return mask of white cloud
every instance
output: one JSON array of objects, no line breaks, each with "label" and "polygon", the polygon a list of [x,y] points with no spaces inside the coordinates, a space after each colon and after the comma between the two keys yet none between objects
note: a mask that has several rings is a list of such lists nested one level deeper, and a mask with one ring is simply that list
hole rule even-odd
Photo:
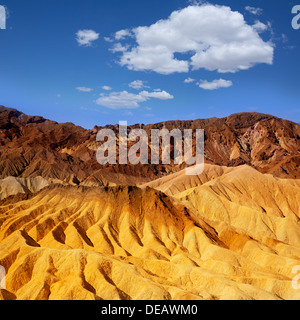
[{"label": "white cloud", "polygon": [[102,86],[102,88],[103,90],[108,91],[112,90],[113,89],[109,86],[106,85]]},{"label": "white cloud", "polygon": [[189,4],[194,5],[200,5],[207,4],[207,1],[205,0],[188,0]]},{"label": "white cloud", "polygon": [[114,44],[113,48],[110,49],[110,51],[114,52],[112,53],[121,52],[126,52],[128,50],[128,46],[124,46],[120,43],[115,43],[117,44]]},{"label": "white cloud", "polygon": [[140,80],[136,80],[132,82],[129,84],[129,88],[130,87],[134,89],[139,90],[143,88],[151,88],[148,86],[144,84],[147,82]]},{"label": "white cloud", "polygon": [[263,9],[249,6],[246,6],[245,9],[246,10],[249,12],[254,15],[261,15],[263,13]]},{"label": "white cloud", "polygon": [[254,30],[258,32],[259,33],[263,32],[269,29],[270,28],[270,24],[268,25],[265,24],[257,20],[256,20],[254,25],[252,26]]},{"label": "white cloud", "polygon": [[107,42],[113,42],[114,40],[109,37],[104,37],[104,40]]},{"label": "white cloud", "polygon": [[76,34],[76,39],[79,45],[82,46],[91,46],[93,41],[95,41],[99,39],[99,33],[97,33],[93,30],[89,30],[85,29],[86,30],[79,30]]},{"label": "white cloud", "polygon": [[206,81],[208,80],[200,80],[199,84],[198,82],[197,85],[201,88],[205,90],[216,90],[222,88],[228,88],[232,86],[233,85],[232,81],[221,79],[217,80],[214,80],[211,82]]},{"label": "white cloud", "polygon": [[133,112],[128,110],[126,110],[123,114],[123,115],[128,116],[133,116]]},{"label": "white cloud", "polygon": [[174,96],[171,95],[165,91],[155,91],[151,92],[145,91],[143,91],[138,94],[146,98],[154,98],[162,100],[165,100],[174,99]]},{"label": "white cloud", "polygon": [[76,87],[76,91],[77,90],[81,92],[89,92],[93,91],[93,89],[85,87]]},{"label": "white cloud", "polygon": [[122,66],[127,66],[129,70],[141,71],[150,70],[154,71],[161,74],[170,74],[176,72],[189,72],[189,65],[187,61],[180,61],[174,58],[173,53],[167,47],[159,46],[155,46],[139,47],[134,48],[130,51],[125,51],[122,56],[120,62]]},{"label": "white cloud", "polygon": [[106,95],[101,93],[100,97],[96,101],[97,104],[104,107],[112,109],[135,109],[140,107],[140,103],[147,101],[151,98],[154,98],[162,100],[173,99],[174,97],[168,93],[164,91],[158,92],[153,92],[143,91],[137,94],[130,93],[126,91],[120,92],[112,92]]},{"label": "white cloud", "polygon": [[281,39],[283,43],[287,43],[289,41],[287,35],[283,33],[282,32]]},{"label": "white cloud", "polygon": [[129,36],[133,36],[132,35],[129,29],[125,29],[121,30],[115,33],[115,39],[119,41],[119,40],[123,40],[125,38]]},{"label": "white cloud", "polygon": [[[274,47],[269,43],[264,41],[259,35],[257,28],[263,25],[254,27],[247,24],[242,14],[236,11],[232,11],[229,7],[207,4],[202,5],[192,5],[172,13],[168,19],[158,21],[150,26],[142,26],[130,30],[137,43],[133,46],[127,44],[127,48],[122,45],[122,52],[119,63],[131,70],[140,71],[150,70],[163,74],[169,74],[177,72],[187,72],[191,69],[196,70],[203,68],[212,71],[216,70],[221,73],[228,72],[235,72],[248,69],[259,63],[273,64]],[[179,59],[174,55],[178,53],[191,55],[190,59]]]},{"label": "white cloud", "polygon": [[190,78],[188,78],[184,80],[184,84],[185,82],[186,84],[195,82],[197,80]]},{"label": "white cloud", "polygon": [[143,97],[137,94],[133,94],[126,91],[121,91],[123,92],[113,92],[108,95],[101,95],[101,97],[96,100],[96,104],[112,109],[134,109],[139,107],[139,103],[146,101],[147,100]]}]

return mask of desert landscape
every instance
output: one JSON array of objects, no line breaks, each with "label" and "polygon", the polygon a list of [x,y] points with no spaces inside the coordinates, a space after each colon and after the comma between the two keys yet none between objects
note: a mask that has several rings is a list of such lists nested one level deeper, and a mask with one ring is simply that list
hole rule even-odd
[{"label": "desert landscape", "polygon": [[[300,265],[300,129],[298,124],[269,115],[251,112],[235,114],[224,118],[213,118],[190,121],[170,121],[148,125],[138,124],[128,129],[141,128],[148,132],[152,129],[205,129],[205,166],[202,174],[193,177],[185,174],[186,164],[152,165],[98,165],[95,153],[99,145],[95,138],[101,126],[88,130],[70,123],[59,123],[36,116],[30,116],[14,109],[0,107],[0,265],[6,269],[6,288],[0,290],[0,299],[5,300],[250,300],[289,300],[300,299],[300,291],[293,288],[293,267]],[[106,126],[117,133],[118,125]]]}]

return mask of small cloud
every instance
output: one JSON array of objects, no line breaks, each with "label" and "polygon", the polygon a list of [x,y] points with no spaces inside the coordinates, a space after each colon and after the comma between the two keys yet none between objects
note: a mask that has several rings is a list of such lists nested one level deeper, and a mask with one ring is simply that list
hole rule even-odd
[{"label": "small cloud", "polygon": [[282,48],[286,50],[292,50],[296,48],[296,46],[288,44],[290,43],[289,39],[287,35],[283,33],[279,36],[278,37],[274,37],[275,32],[272,32],[273,36],[272,39],[273,43],[279,42],[277,43],[282,43]]},{"label": "small cloud", "polygon": [[110,42],[111,43],[115,41],[109,37],[104,37],[104,39],[106,42]]},{"label": "small cloud", "polygon": [[269,29],[270,27],[270,25],[267,25],[257,20],[256,20],[254,25],[252,26],[254,30],[258,32],[259,33],[263,32]]},{"label": "small cloud", "polygon": [[97,99],[96,102],[98,105],[111,109],[135,109],[139,107],[139,103],[146,101],[147,100],[143,97],[137,94],[133,94],[126,91],[121,91],[123,92],[112,92],[107,95],[103,94],[100,95],[100,98]]},{"label": "small cloud", "polygon": [[197,80],[190,78],[188,78],[184,80],[184,84],[185,82],[186,84],[195,82]]},{"label": "small cloud", "polygon": [[118,43],[114,44],[113,48],[110,49],[110,51],[114,53],[119,52],[126,52],[128,48],[127,46],[123,46],[121,43]]},{"label": "small cloud", "polygon": [[147,106],[146,105],[145,110],[150,111],[152,110],[152,108]]},{"label": "small cloud", "polygon": [[202,5],[207,4],[207,1],[205,0],[188,0],[189,4],[194,6],[198,6]]},{"label": "small cloud", "polygon": [[140,103],[147,101],[151,98],[159,99],[160,100],[164,100],[173,99],[174,97],[165,91],[154,92],[143,91],[137,94],[130,93],[126,91],[120,92],[112,92],[108,94],[100,94],[100,98],[95,101],[98,105],[111,109],[136,109],[140,107]]},{"label": "small cloud", "polygon": [[144,88],[150,88],[150,87],[145,85],[146,81],[138,80],[136,80],[132,82],[129,84],[129,88],[130,87],[137,90]]},{"label": "small cloud", "polygon": [[289,41],[287,35],[283,33],[282,32],[281,38],[283,43],[287,43]]},{"label": "small cloud", "polygon": [[216,90],[222,88],[228,88],[232,86],[233,85],[232,81],[224,80],[225,79],[220,79],[218,80],[214,80],[211,82],[206,81],[208,80],[200,80],[197,84],[199,87],[205,90]]},{"label": "small cloud", "polygon": [[128,110],[126,110],[123,114],[123,115],[128,116],[133,116],[133,112]]},{"label": "small cloud", "polygon": [[290,45],[286,46],[284,46],[283,49],[288,50],[292,50],[296,48],[296,46]]},{"label": "small cloud", "polygon": [[110,91],[113,89],[109,86],[105,85],[101,87],[101,88],[106,91]]},{"label": "small cloud", "polygon": [[93,30],[89,30],[85,29],[86,30],[79,30],[76,34],[76,39],[79,45],[88,47],[92,45],[92,41],[93,42],[99,39],[99,33],[97,33]]},{"label": "small cloud", "polygon": [[246,6],[245,9],[247,11],[254,15],[261,15],[263,13],[263,9],[249,6]]},{"label": "small cloud", "polygon": [[58,93],[57,95],[56,93],[56,97],[59,98],[61,97],[61,94]]},{"label": "small cloud", "polygon": [[174,99],[174,96],[170,95],[168,92],[164,91],[155,91],[151,92],[145,91],[143,91],[138,94],[141,96],[147,98],[157,98],[155,99],[165,100]]},{"label": "small cloud", "polygon": [[93,89],[85,87],[76,87],[76,90],[82,92],[89,92],[93,91]]},{"label": "small cloud", "polygon": [[130,31],[131,30],[126,29],[122,29],[124,30],[121,30],[115,33],[115,39],[119,41],[119,40],[123,40],[124,38],[132,35]]}]

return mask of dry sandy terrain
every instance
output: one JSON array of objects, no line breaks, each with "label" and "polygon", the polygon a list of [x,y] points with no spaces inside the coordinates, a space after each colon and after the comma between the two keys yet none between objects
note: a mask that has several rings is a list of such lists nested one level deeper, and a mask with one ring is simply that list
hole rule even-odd
[{"label": "dry sandy terrain", "polygon": [[[221,119],[216,118],[191,121],[174,121],[145,126],[141,125],[147,132],[154,128],[205,129],[205,170],[198,176],[186,176],[186,165],[131,165],[101,166],[97,163],[95,153],[100,144],[96,142],[97,127],[90,131],[69,123],[61,124],[38,117],[27,116],[17,110],[0,107],[0,264],[6,271],[6,289],[0,289],[0,299],[56,299],[68,300],[113,299],[208,299],[212,300],[225,299],[300,299],[300,290],[295,290],[292,285],[294,267],[300,264],[300,125],[270,116],[255,113],[237,114]],[[106,126],[116,131],[118,126]]]}]

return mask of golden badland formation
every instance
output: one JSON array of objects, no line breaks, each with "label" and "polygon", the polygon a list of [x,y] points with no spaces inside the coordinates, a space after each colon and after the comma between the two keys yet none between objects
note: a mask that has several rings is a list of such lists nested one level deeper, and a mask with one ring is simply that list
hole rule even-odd
[{"label": "golden badland formation", "polygon": [[[142,128],[148,132],[154,128],[205,129],[205,165],[203,173],[194,177],[185,174],[186,165],[98,165],[96,158],[97,144],[96,135],[101,128],[86,130],[69,123],[61,124],[38,117],[30,117],[16,110],[0,107],[0,264],[6,270],[5,289],[0,289],[0,299],[64,299],[141,299],[145,300],[160,299],[300,299],[300,292],[293,284],[296,275],[293,271],[300,263],[300,125],[268,115],[253,113],[242,113],[220,119],[214,118],[204,120],[167,122],[151,125],[136,125],[129,128]],[[106,126],[117,132],[118,126]]]}]

